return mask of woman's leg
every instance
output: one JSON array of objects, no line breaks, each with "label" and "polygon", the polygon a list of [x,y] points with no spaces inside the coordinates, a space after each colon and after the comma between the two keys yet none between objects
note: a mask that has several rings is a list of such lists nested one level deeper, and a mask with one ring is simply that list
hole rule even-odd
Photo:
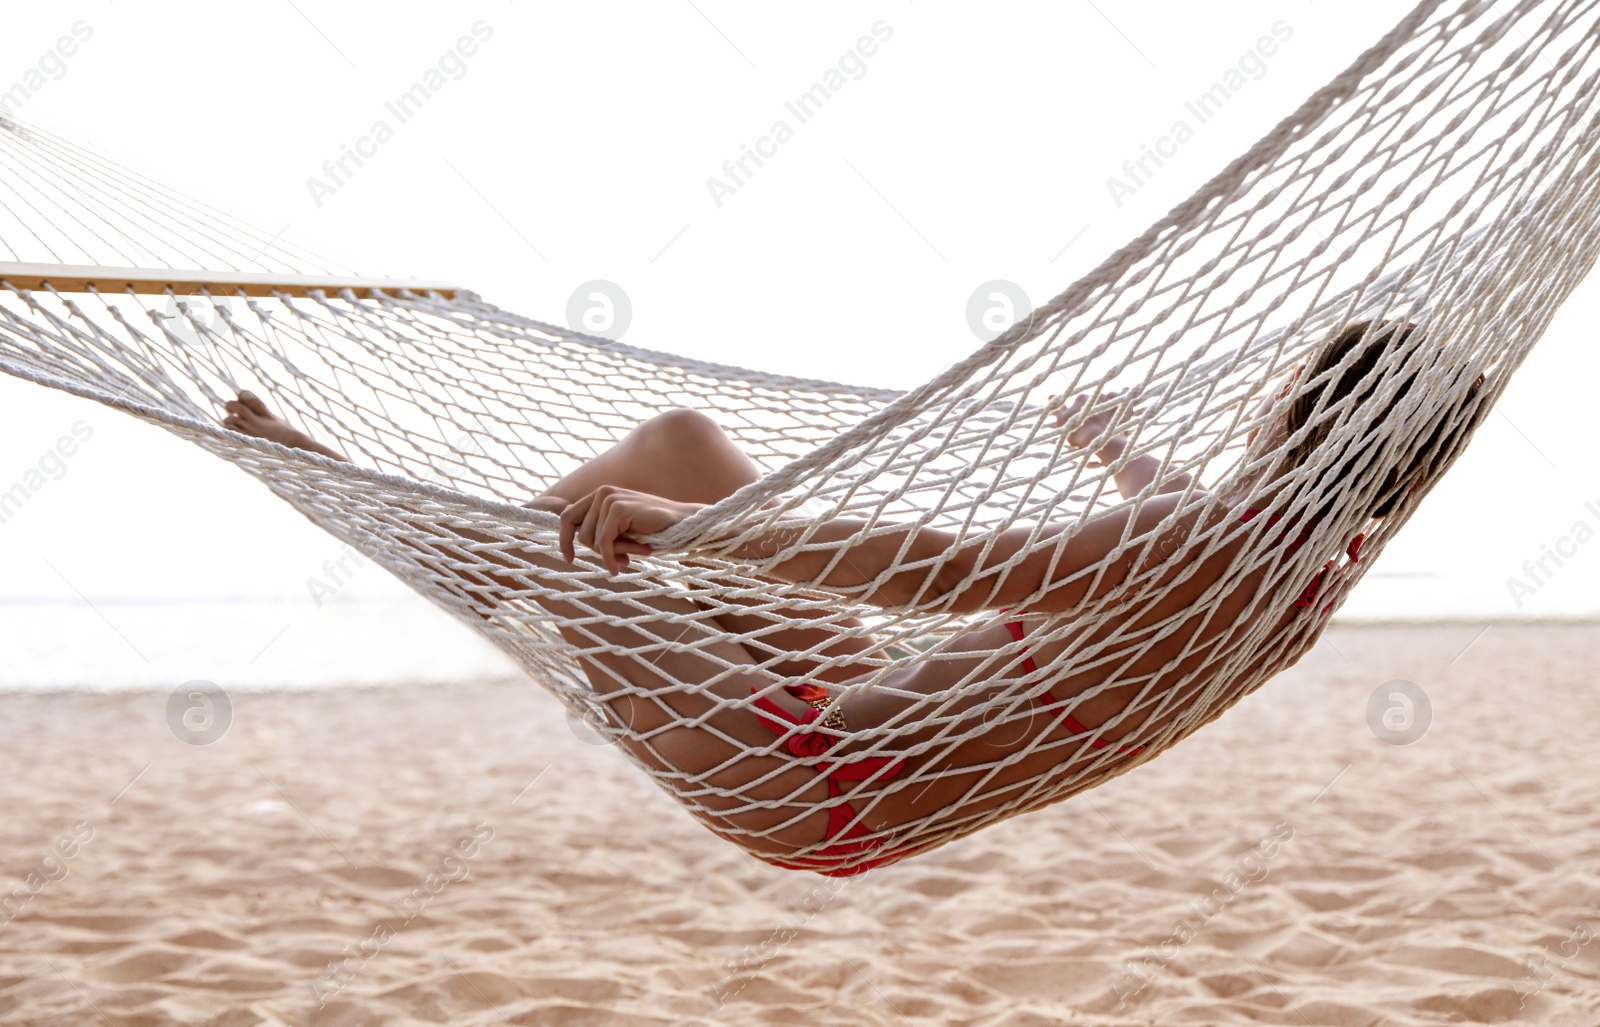
[{"label": "woman's leg", "polygon": [[[555,512],[603,486],[619,487],[682,502],[715,503],[760,478],[760,471],[710,417],[690,409],[674,409],[649,419],[610,449],[581,466],[526,505]],[[747,637],[747,649],[778,675],[838,684],[857,676],[861,671],[848,665],[821,667],[828,659],[877,653],[879,644],[856,618],[843,618],[827,612],[788,608],[748,614],[727,610],[729,604],[753,609],[764,604],[759,599],[726,601],[717,616],[720,624],[730,635]],[[783,654],[816,651],[816,658],[785,659]]]},{"label": "woman's leg", "polygon": [[546,490],[535,502],[558,499],[570,504],[607,484],[680,502],[716,503],[761,477],[759,470],[709,416],[690,409],[673,409],[644,421],[615,446],[590,460]]},{"label": "woman's leg", "polygon": [[[521,549],[513,554],[479,548],[469,553],[461,542],[490,543],[488,536],[463,529],[460,543],[431,537],[408,540],[422,564],[459,582],[455,592],[479,608],[492,608],[507,591],[537,586],[537,603],[554,617],[563,636],[575,647],[593,694],[625,729],[618,740],[694,808],[711,829],[753,850],[781,856],[822,839],[827,827],[826,786],[813,770],[795,765],[787,755],[757,756],[752,751],[772,748],[775,739],[748,704],[752,688],[767,689],[796,670],[814,669],[815,660],[759,665],[746,647],[730,638],[753,628],[782,627],[766,635],[767,645],[803,652],[822,645],[822,657],[876,649],[870,638],[837,637],[835,630],[805,624],[821,615],[778,610],[763,614],[711,613],[687,597],[663,595],[653,583],[621,582],[595,574],[587,583],[572,579],[575,569],[552,550]],[[562,479],[528,506],[555,510],[605,484],[648,492],[683,501],[714,503],[758,477],[758,470],[710,419],[689,411],[673,411],[647,421],[617,445]],[[243,397],[228,405],[230,428],[337,456],[271,414],[256,396]],[[795,713],[805,707],[779,690],[772,698]]]},{"label": "woman's leg", "polygon": [[[722,620],[691,599],[660,594],[655,582],[616,581],[595,570],[587,580],[573,580],[574,568],[552,550],[519,552],[519,561],[550,573],[536,577],[520,570],[523,583],[541,586],[536,601],[574,650],[589,685],[588,695],[606,709],[614,743],[629,751],[713,831],[755,852],[781,857],[822,839],[827,829],[827,787],[812,770],[797,765],[781,748],[772,755],[757,755],[772,748],[776,737],[760,723],[749,705],[752,689],[769,689],[780,679],[758,666],[744,647],[728,638]],[[780,691],[774,700],[799,705]]]}]

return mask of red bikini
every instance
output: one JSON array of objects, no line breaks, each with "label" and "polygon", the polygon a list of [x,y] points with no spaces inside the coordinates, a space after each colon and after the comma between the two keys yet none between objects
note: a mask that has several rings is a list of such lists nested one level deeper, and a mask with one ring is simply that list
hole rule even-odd
[{"label": "red bikini", "polygon": [[[887,839],[873,836],[862,822],[856,821],[856,812],[844,797],[839,781],[859,781],[877,775],[881,781],[894,777],[904,768],[904,760],[883,757],[858,757],[848,760],[826,760],[815,764],[815,769],[826,778],[831,801],[825,840],[835,843],[792,861],[767,860],[784,869],[811,870],[830,877],[850,876],[894,862],[910,854],[909,850],[850,865],[839,865],[848,858],[881,846]],[[822,712],[811,706],[799,718],[752,688],[758,719],[778,735],[786,735],[785,748],[798,759],[823,756],[839,739],[818,731],[797,731],[823,718]],[[827,689],[810,683],[784,686],[786,692],[808,704],[828,697]]]},{"label": "red bikini", "polygon": [[[1069,712],[1063,709],[1058,720],[1070,735],[1077,735],[1085,733],[1089,730]],[[1016,641],[1021,642],[1024,637],[1024,628],[1020,620],[1006,621],[1006,626]],[[1022,666],[1025,673],[1032,675],[1040,671],[1032,655],[1027,655],[1027,648],[1023,647],[1022,652],[1024,656]],[[1044,705],[1047,709],[1063,705],[1063,701],[1057,699],[1047,690],[1043,694]],[[1145,746],[1118,746],[1117,752],[1136,754],[1143,751]],[[1112,743],[1097,737],[1090,740],[1091,747],[1104,748]]]}]

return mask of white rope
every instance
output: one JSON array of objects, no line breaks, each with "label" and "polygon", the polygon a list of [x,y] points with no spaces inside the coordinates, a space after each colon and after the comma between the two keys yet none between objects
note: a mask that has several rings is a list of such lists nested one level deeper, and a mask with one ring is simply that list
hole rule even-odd
[{"label": "white rope", "polygon": [[[1600,24],[1596,0],[1524,0],[1516,5],[1429,0],[1193,196],[1031,316],[920,387],[901,393],[772,375],[643,350],[517,316],[470,295],[212,297],[214,321],[154,296],[19,289],[0,276],[0,369],[148,419],[239,465],[332,534],[356,546],[509,653],[710,827],[767,859],[839,873],[926,849],[1101,783],[1172,746],[1296,660],[1464,445],[1600,248]],[[22,261],[126,263],[129,246],[178,268],[208,266],[293,273],[327,269],[216,212],[180,218],[181,198],[42,128],[0,124],[0,252]],[[759,479],[652,540],[659,552],[616,579],[587,559],[568,567],[555,550],[555,517],[520,505],[652,416],[681,406],[706,407],[764,472]],[[823,794],[814,726],[775,734],[758,719],[756,702],[785,695],[799,661],[843,677],[835,703],[870,695],[892,707],[887,724],[851,730],[839,749],[865,779],[838,782],[843,800]],[[1027,619],[1024,639],[966,652],[960,639],[986,624],[1024,566],[1060,556],[1078,533],[1120,511],[1129,517],[1106,557],[1010,603],[1021,610],[1073,580],[1092,584],[1073,609]],[[1305,370],[1278,411],[1305,398],[1305,461],[1251,487],[1283,455],[1250,450],[1258,403],[1348,325],[1387,323],[1410,334],[1372,332],[1321,377]],[[774,581],[777,565],[811,552],[841,570],[865,538],[901,538],[908,524],[949,533],[954,544],[935,557],[901,554],[848,588],[824,574],[798,585]],[[236,434],[216,425],[219,407],[243,388],[269,396],[354,466]],[[1122,455],[1100,468],[1065,441],[1109,390],[1123,390]],[[866,602],[902,575],[936,576],[959,559],[984,570],[895,608]],[[1353,395],[1336,398],[1333,383],[1381,336],[1390,346]],[[1160,466],[1150,487],[1120,498],[1115,474],[1147,456]],[[1118,708],[1092,731],[1072,734],[1055,723],[1111,696]],[[1061,428],[1044,399],[1050,392],[1091,401]],[[854,516],[865,528],[849,541],[828,540],[829,524]],[[773,637],[800,624],[811,632],[798,651]],[[851,837],[821,829],[828,810],[847,816]],[[1042,696],[1059,689],[1066,701],[1040,718]],[[1395,493],[1390,475],[1405,468],[1419,479]],[[840,645],[871,636],[868,654],[846,655]],[[738,556],[781,536],[765,561]],[[1304,610],[1289,605],[1316,580],[1316,599]],[[1163,499],[1160,485],[1186,473],[1191,479]],[[1358,560],[1343,554],[1364,533]]]}]

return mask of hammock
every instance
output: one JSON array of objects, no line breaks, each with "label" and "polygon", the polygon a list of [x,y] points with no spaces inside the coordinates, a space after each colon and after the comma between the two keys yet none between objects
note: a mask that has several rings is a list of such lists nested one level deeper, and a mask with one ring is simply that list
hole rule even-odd
[{"label": "hammock", "polygon": [[[711,829],[765,860],[840,874],[935,847],[1001,819],[1057,802],[1155,757],[1296,661],[1468,439],[1596,255],[1600,205],[1600,0],[1425,3],[1189,199],[1036,312],[922,386],[902,393],[773,375],[635,348],[512,314],[448,284],[360,277],[163,187],[59,132],[13,118],[0,123],[0,370],[132,413],[237,464],[308,517],[492,640]],[[815,533],[829,518],[863,517],[874,534],[913,524],[953,532],[957,552],[989,553],[1004,530],[1053,523],[1075,528],[1110,509],[1143,510],[1155,486],[1126,501],[1113,492],[1113,473],[1145,455],[1214,489],[1184,488],[1178,508],[1192,512],[1263,466],[1245,454],[1258,400],[1343,326],[1360,321],[1416,324],[1373,372],[1374,401],[1325,402],[1293,439],[1311,453],[1276,489],[1268,511],[1302,527],[1303,545],[1280,546],[1269,518],[1222,517],[1181,544],[1186,577],[1229,541],[1254,542],[1181,611],[1164,609],[1157,565],[1034,625],[948,688],[927,695],[902,686],[906,669],[954,659],[950,641],[996,614],[953,613],[954,598],[990,597],[1008,566],[1061,542],[1034,528],[1022,553],[930,601],[887,610],[861,602],[891,573],[940,567],[903,560],[860,589],[774,583],[762,571],[797,553],[828,550]],[[682,406],[709,409],[765,476],[648,542],[657,548],[617,582],[592,560],[554,569],[557,518],[520,505],[651,415]],[[866,657],[809,656],[856,674],[842,694],[876,690],[906,702],[904,715],[851,737],[852,773],[792,743],[814,727],[735,732],[787,684],[768,636],[798,609],[832,639],[872,634],[885,644]],[[1040,730],[1023,746],[984,758],[983,733],[1028,725],[1045,690],[1092,667],[1103,681],[1062,705],[1067,713],[1115,686],[1135,695],[1100,731],[1129,725],[1137,753]],[[1049,394],[1089,398],[1070,431],[1115,389],[1127,400],[1125,453],[1109,467],[1093,466],[1055,424]],[[356,467],[225,430],[216,418],[243,388],[353,459]],[[1230,631],[1194,630],[1252,573],[1279,597],[1320,585],[1313,607]],[[708,672],[692,682],[605,671],[670,653],[699,653]],[[875,827],[879,807],[942,783],[956,793],[917,816]],[[1368,521],[1391,467],[1427,468],[1386,518]],[[732,560],[734,547],[782,528],[790,540],[770,563]],[[714,743],[715,765],[689,767],[670,750],[687,730]],[[1130,530],[1090,577],[1148,549],[1157,533]],[[794,843],[794,827],[827,814],[848,834]],[[1026,648],[1064,645],[1064,656],[1028,674]],[[1181,653],[1155,667],[1144,657],[1177,638]],[[623,723],[618,696],[651,716]],[[1358,533],[1367,535],[1359,560],[1343,554]],[[735,641],[754,663],[721,657]],[[730,613],[748,630],[716,628]]]}]

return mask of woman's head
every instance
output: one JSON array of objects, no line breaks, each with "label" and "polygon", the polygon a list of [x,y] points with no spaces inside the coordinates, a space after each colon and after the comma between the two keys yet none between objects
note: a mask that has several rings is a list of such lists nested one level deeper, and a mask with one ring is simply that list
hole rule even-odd
[{"label": "woman's head", "polygon": [[[1276,398],[1284,399],[1302,378],[1309,385],[1294,397],[1284,415],[1273,425],[1275,441],[1287,450],[1276,472],[1281,475],[1301,466],[1327,439],[1337,418],[1328,411],[1354,393],[1357,405],[1363,403],[1376,392],[1384,376],[1372,373],[1381,367],[1402,360],[1419,328],[1412,322],[1383,321],[1374,329],[1370,320],[1347,324],[1295,371]],[[1390,513],[1411,488],[1429,475],[1444,447],[1464,427],[1458,424],[1447,433],[1448,422],[1440,420],[1425,443],[1404,466],[1389,469],[1370,516],[1382,517]],[[1417,374],[1411,372],[1401,382],[1378,424],[1385,420],[1411,388]],[[1359,468],[1362,446],[1340,465],[1332,480],[1339,480]],[[1359,352],[1335,378],[1326,376],[1359,347]],[[1485,379],[1480,374],[1467,395],[1473,397]],[[1290,442],[1308,423],[1310,427],[1303,438]]]}]

